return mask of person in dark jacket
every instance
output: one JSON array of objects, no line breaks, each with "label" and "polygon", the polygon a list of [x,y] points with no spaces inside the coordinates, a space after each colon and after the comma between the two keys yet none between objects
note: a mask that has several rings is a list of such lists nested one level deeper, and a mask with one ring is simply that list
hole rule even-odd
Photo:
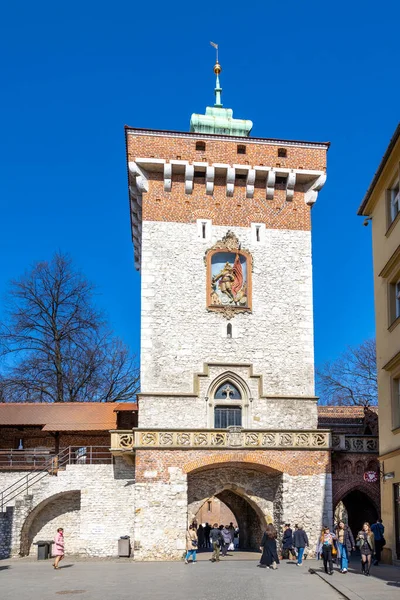
[{"label": "person in dark jacket", "polygon": [[289,559],[290,557],[290,553],[292,553],[293,545],[293,532],[290,526],[290,524],[285,524],[282,542],[282,558],[285,559]]},{"label": "person in dark jacket", "polygon": [[374,565],[378,565],[381,559],[381,555],[382,549],[385,544],[384,531],[385,529],[383,524],[382,519],[378,519],[375,523],[371,525],[371,529],[374,535],[375,543],[375,558]]},{"label": "person in dark jacket", "polygon": [[271,568],[275,570],[279,561],[276,542],[277,534],[276,530],[273,524],[268,524],[265,531],[262,539],[260,548],[262,551],[262,555],[258,566],[264,568]]},{"label": "person in dark jacket", "polygon": [[348,570],[349,559],[351,552],[355,550],[355,543],[353,535],[351,529],[342,521],[340,521],[336,530],[336,535],[338,548],[340,559],[340,573],[346,574]]},{"label": "person in dark jacket", "polygon": [[209,549],[211,544],[210,539],[210,535],[211,527],[207,521],[204,528],[205,546],[205,548]]},{"label": "person in dark jacket", "polygon": [[213,551],[211,561],[214,562],[220,562],[220,548],[223,543],[222,535],[217,523],[216,522],[210,532],[210,540],[212,545]]},{"label": "person in dark jacket", "polygon": [[293,538],[293,543],[298,552],[297,566],[301,566],[303,561],[303,556],[305,548],[309,546],[308,537],[302,526],[299,523],[298,528],[294,533]]}]

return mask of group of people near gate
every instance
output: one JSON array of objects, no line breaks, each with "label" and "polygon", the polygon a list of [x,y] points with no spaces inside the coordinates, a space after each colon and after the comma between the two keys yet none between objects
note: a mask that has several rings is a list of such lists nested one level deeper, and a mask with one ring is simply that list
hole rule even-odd
[{"label": "group of people near gate", "polygon": [[[374,565],[378,565],[381,559],[381,551],[385,544],[383,520],[379,519],[371,526],[366,522],[355,538],[349,526],[341,520],[332,531],[328,525],[322,528],[318,541],[316,551],[318,559],[322,558],[325,572],[333,576],[333,562],[335,558],[340,568],[340,573],[344,574],[348,572],[350,554],[358,548],[361,556],[361,568],[364,575],[369,576],[372,561],[374,557]],[[212,546],[211,562],[219,562],[221,555],[226,557],[228,549],[235,549],[235,532],[239,531],[232,525],[223,527],[215,524],[206,528],[193,522],[189,527],[186,538],[186,550],[185,562],[187,565],[190,559],[196,564],[198,547],[208,548]],[[282,541],[282,559],[295,559],[298,567],[302,566],[306,550],[309,546],[308,536],[302,525],[295,525],[293,531],[289,523],[284,526]],[[258,567],[276,569],[279,562],[277,543],[278,534],[276,529],[272,523],[267,526],[262,538],[260,548],[262,554]]]},{"label": "group of people near gate", "polygon": [[239,528],[234,526],[232,522],[228,525],[224,526],[216,523],[212,526],[207,523],[197,526],[197,522],[193,521],[188,530],[186,536],[186,549],[185,562],[187,565],[191,558],[193,563],[197,563],[197,549],[212,549],[212,555],[211,562],[220,562],[220,556],[226,556],[228,551],[232,551],[239,546]]},{"label": "group of people near gate", "polygon": [[[320,534],[316,550],[318,559],[322,558],[325,572],[333,576],[333,561],[335,557],[340,568],[340,573],[344,574],[348,573],[349,559],[352,551],[359,549],[361,557],[361,570],[364,575],[369,576],[372,560],[374,556],[374,565],[378,565],[381,559],[381,551],[385,544],[383,520],[379,519],[371,526],[366,522],[358,533],[355,540],[351,528],[341,520],[332,532],[328,525],[323,527]],[[282,558],[287,559],[292,557],[297,559],[296,565],[301,567],[305,551],[309,546],[308,537],[302,526],[296,524],[293,532],[289,524],[285,524],[282,542]],[[268,525],[261,542],[262,556],[259,566],[276,569],[279,562],[276,543],[277,535],[273,525]]]}]

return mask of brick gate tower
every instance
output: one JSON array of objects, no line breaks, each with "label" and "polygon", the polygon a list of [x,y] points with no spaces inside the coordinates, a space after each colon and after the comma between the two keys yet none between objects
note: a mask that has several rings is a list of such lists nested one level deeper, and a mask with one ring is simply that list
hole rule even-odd
[{"label": "brick gate tower", "polygon": [[329,521],[331,513],[330,436],[328,430],[317,430],[317,401],[314,390],[313,319],[311,241],[311,208],[325,182],[327,143],[249,137],[252,121],[236,119],[221,103],[220,64],[214,66],[216,76],[215,103],[204,115],[192,114],[189,133],[126,128],[126,139],[132,231],[136,267],[141,273],[141,386],[138,428],[114,438],[113,450],[132,457],[136,465],[134,542],[136,560],[181,558],[187,524],[210,497],[219,497],[237,516],[243,547],[256,547],[265,523],[303,522],[313,549],[323,520]]}]

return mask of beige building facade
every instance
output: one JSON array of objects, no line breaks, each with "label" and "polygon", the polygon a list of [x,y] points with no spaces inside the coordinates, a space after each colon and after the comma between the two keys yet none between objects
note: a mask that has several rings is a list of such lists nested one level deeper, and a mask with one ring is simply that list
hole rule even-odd
[{"label": "beige building facade", "polygon": [[358,214],[366,217],[365,225],[370,219],[372,224],[374,285],[375,303],[378,382],[381,479],[381,495],[382,517],[385,526],[386,554],[390,551],[393,559],[400,559],[400,326],[400,192],[399,188],[400,172],[400,123],[393,136],[361,205]]}]

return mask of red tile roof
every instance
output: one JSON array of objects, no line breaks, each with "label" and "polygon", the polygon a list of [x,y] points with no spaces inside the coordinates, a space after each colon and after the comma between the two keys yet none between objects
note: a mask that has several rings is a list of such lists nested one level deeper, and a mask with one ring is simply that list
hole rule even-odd
[{"label": "red tile roof", "polygon": [[44,431],[106,431],[117,428],[117,415],[120,410],[127,411],[137,411],[137,403],[59,403],[53,404],[41,403],[1,403],[0,408],[0,426],[41,426]]}]

